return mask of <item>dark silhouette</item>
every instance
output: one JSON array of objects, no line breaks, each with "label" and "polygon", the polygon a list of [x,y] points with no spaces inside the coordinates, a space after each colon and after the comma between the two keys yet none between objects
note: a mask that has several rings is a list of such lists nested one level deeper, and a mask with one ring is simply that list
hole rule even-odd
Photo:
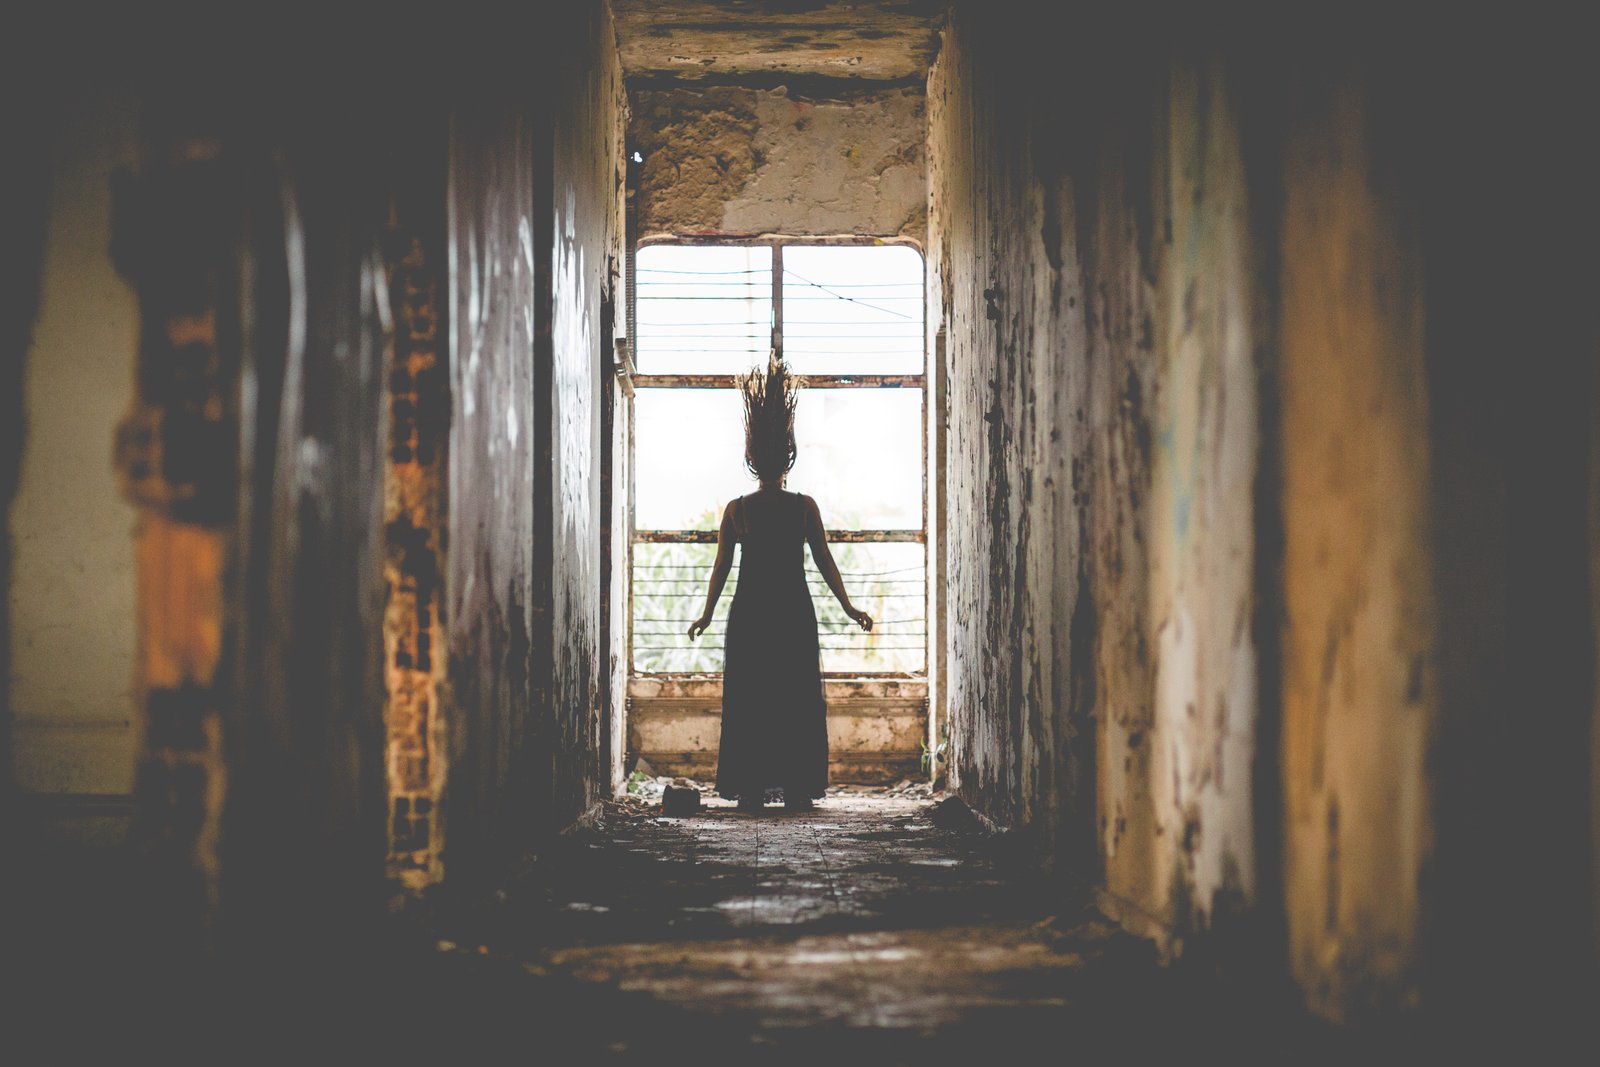
[{"label": "dark silhouette", "polygon": [[747,467],[760,483],[759,491],[733,500],[724,508],[704,613],[687,630],[694,639],[708,627],[732,565],[735,544],[742,546],[740,580],[728,615],[717,787],[723,797],[737,798],[740,811],[760,811],[768,789],[781,789],[787,810],[809,810],[827,785],[828,743],[816,616],[804,574],[804,546],[809,543],[815,564],[847,615],[869,632],[873,619],[852,605],[828,546],[820,511],[810,496],[784,491],[784,481],[796,458],[794,420],[799,384],[781,360],[773,359],[765,370],[755,368],[739,380],[745,415]]}]

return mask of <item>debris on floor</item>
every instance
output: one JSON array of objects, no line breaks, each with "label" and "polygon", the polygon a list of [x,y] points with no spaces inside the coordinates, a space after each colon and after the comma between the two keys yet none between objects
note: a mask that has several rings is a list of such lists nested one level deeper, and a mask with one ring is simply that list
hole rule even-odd
[{"label": "debris on floor", "polygon": [[[970,1063],[1003,1045],[1020,1048],[1073,1033],[1074,1048],[1088,1056],[1107,1039],[1124,1049],[1151,1033],[1140,1020],[1183,1006],[1148,945],[1105,922],[1087,898],[1009,868],[979,816],[951,797],[936,802],[924,783],[833,787],[813,812],[744,816],[700,782],[684,786],[667,777],[606,804],[599,835],[540,865],[541,890],[500,913],[510,927],[489,935],[484,967],[513,961],[542,984],[528,991],[529,1003],[564,1004],[555,1031],[581,1013],[606,1020],[604,1049],[585,1049],[588,1032],[575,1033],[574,1056],[623,1052],[650,1061],[651,1052],[693,1046],[697,1059],[754,1056],[760,1062]],[[672,796],[682,792],[702,802],[697,818],[668,818],[645,795]]]},{"label": "debris on floor", "polygon": [[934,804],[930,811],[930,821],[937,827],[952,833],[965,834],[986,834],[989,830],[988,824],[959,797],[951,795]]},{"label": "debris on floor", "polygon": [[668,784],[662,794],[661,811],[664,816],[673,817],[688,817],[701,811],[701,793],[686,781],[681,784],[677,783]]}]

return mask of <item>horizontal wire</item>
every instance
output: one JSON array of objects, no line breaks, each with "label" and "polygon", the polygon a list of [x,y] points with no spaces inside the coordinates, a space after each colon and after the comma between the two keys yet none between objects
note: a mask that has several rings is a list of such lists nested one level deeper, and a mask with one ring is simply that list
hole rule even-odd
[{"label": "horizontal wire", "polygon": [[[712,281],[702,282],[640,279],[635,287],[654,286],[703,287],[735,287],[746,288],[756,291],[769,291],[771,286],[761,287],[756,281]],[[922,289],[925,285],[920,280],[899,282],[851,283],[826,283],[828,288],[913,288]],[[687,272],[675,272],[658,269],[647,270],[638,267],[636,274],[673,274],[680,277],[691,277]],[[766,274],[770,277],[770,271],[754,271],[750,272],[732,272],[752,277],[756,274]],[[704,275],[691,275],[695,277],[727,277],[731,275],[708,273]],[[803,288],[786,283],[784,288]]]},{"label": "horizontal wire", "polygon": [[[824,652],[851,652],[868,656],[883,653],[921,652],[925,650],[925,643],[882,645],[835,644],[824,641],[817,646]],[[694,642],[685,644],[635,644],[635,653],[646,652],[677,654],[690,654],[726,651],[726,645]]]},{"label": "horizontal wire", "polygon": [[[650,582],[635,582],[635,589],[643,595],[657,597],[667,600],[697,600],[701,598],[706,587],[706,581],[697,581],[689,588],[664,588]],[[866,583],[846,582],[853,595],[868,597],[878,597],[886,594],[869,589]],[[819,584],[808,585],[808,591],[815,596],[823,596],[826,604],[827,589]],[[735,587],[731,583],[724,589],[724,595],[730,597],[735,593]],[[674,582],[681,583],[685,580],[674,579]],[[911,595],[922,596],[919,591]],[[832,610],[824,606],[823,611]]]},{"label": "horizontal wire", "polygon": [[[666,600],[690,600],[697,601],[703,598],[706,583],[700,580],[687,587],[665,588],[655,583],[635,583],[635,594],[645,597],[654,597]],[[888,594],[868,589],[851,583],[855,587],[851,589],[853,596],[865,599],[874,599]],[[808,592],[815,598],[827,598],[828,590],[820,586],[810,586]],[[909,594],[895,594],[918,598],[923,597],[924,593],[920,590]],[[731,589],[725,589],[724,595],[731,597],[735,591]]]},{"label": "horizontal wire", "polygon": [[[890,574],[906,573],[923,570],[923,566],[909,566],[870,572],[840,570],[840,574],[846,576],[877,577]],[[669,564],[663,563],[652,565],[659,569],[669,569],[680,570],[684,569],[710,571],[714,564]],[[820,573],[813,568],[804,568],[808,574],[815,575]],[[652,566],[636,563],[635,567],[642,566]],[[714,546],[706,545],[707,550]]]},{"label": "horizontal wire", "polygon": [[[632,621],[637,624],[685,626],[699,620],[692,617],[681,618],[653,617],[636,617]],[[874,620],[874,629],[885,626],[920,625],[928,621],[923,617],[901,617],[897,618]],[[835,619],[819,619],[819,625],[840,626],[855,626],[854,622],[843,618]],[[725,625],[726,621],[725,617],[718,617],[713,620],[713,628]]]},{"label": "horizontal wire", "polygon": [[[683,627],[669,630],[633,630],[635,637],[659,637],[682,638],[687,636],[688,624]],[[896,639],[919,639],[928,637],[927,631],[896,631],[887,635]],[[857,635],[844,629],[830,629],[823,635],[832,638],[856,638]],[[876,625],[871,632],[861,631],[858,641],[869,644],[881,636]],[[715,637],[727,637],[726,630],[708,629],[702,633]],[[872,647],[883,647],[877,644]]]},{"label": "horizontal wire", "polygon": [[636,266],[636,274],[668,274],[681,276],[702,277],[722,277],[738,275],[753,275],[764,274],[771,276],[771,267],[751,268],[736,270],[710,270],[704,271]]},{"label": "horizontal wire", "polygon": [[[870,362],[865,366],[853,365],[837,374],[901,374],[911,379],[922,373],[922,349],[797,349],[788,346],[784,353],[791,364],[798,358],[844,358],[848,360],[869,360],[874,357],[911,358],[916,362],[905,365],[915,370],[899,371],[870,371]],[[640,345],[640,362],[684,355],[765,355],[768,350],[758,346],[747,349],[647,349]],[[653,370],[647,378],[693,378],[699,374],[725,374],[730,377],[742,371]],[[727,389],[729,386],[707,386],[701,381],[685,386],[648,386],[648,389]],[[902,389],[920,389],[920,386],[902,386]],[[819,374],[827,371],[812,371]]]},{"label": "horizontal wire", "polygon": [[[858,299],[838,294],[834,294],[843,300],[909,320],[920,319],[920,315],[916,317],[898,312],[888,308],[883,308]],[[807,285],[818,289],[824,292],[832,292],[828,287],[813,281],[785,268],[783,272],[785,276],[784,284],[786,289],[788,285],[787,279],[791,277]]]},{"label": "horizontal wire", "polygon": [[[705,574],[693,576],[650,576],[647,564],[639,564],[635,566],[634,583],[691,583],[703,585],[710,572],[710,568],[700,568]],[[885,578],[879,575],[863,574],[846,575],[841,571],[843,577],[855,579],[847,584],[868,585],[876,578],[877,584],[890,585],[924,585],[922,578]],[[825,588],[825,580],[813,571],[807,578],[807,584],[813,588]],[[736,587],[738,580],[737,574],[731,574],[726,588],[731,589]],[[673,567],[675,571],[683,568]],[[639,573],[642,568],[646,573]]]},{"label": "horizontal wire", "polygon": [[[636,325],[642,329],[692,328],[697,329],[727,326],[769,326],[770,320],[698,320],[681,322],[639,321]],[[786,320],[785,339],[804,338],[811,335],[793,330],[798,326],[863,326],[904,328],[895,323],[867,320],[830,320],[814,319],[794,320]]]},{"label": "horizontal wire", "polygon": [[[912,652],[923,652],[925,646],[921,644],[911,645],[883,645],[867,647],[851,645],[835,645],[823,643],[818,646],[821,652],[840,652],[855,653],[867,656],[879,653]],[[695,643],[683,645],[648,645],[636,646],[636,652],[655,653],[679,653],[688,654],[716,652],[725,652],[727,647],[719,645],[708,645]]]},{"label": "horizontal wire", "polygon": [[[896,627],[880,632],[881,627],[888,625],[875,622],[873,631],[860,631],[860,640],[870,640],[883,636],[899,639],[928,637],[928,631],[924,629],[905,629]],[[819,622],[820,632],[838,637],[857,637],[856,624],[848,621],[828,622]],[[648,627],[632,631],[637,635],[646,635],[658,637],[671,637],[684,636],[694,619],[680,625],[667,628]],[[711,628],[703,631],[715,637],[724,637],[727,632],[723,624],[724,620],[716,620]]]},{"label": "horizontal wire", "polygon": [[[825,653],[832,652],[856,653],[867,657],[877,653],[924,652],[924,645],[887,646],[879,646],[872,648],[864,648],[856,646],[840,646],[821,644],[818,650]],[[696,645],[668,646],[644,646],[636,648],[636,652],[661,654],[680,653],[695,653],[726,652],[725,646]]]},{"label": "horizontal wire", "polygon": [[[924,567],[908,567],[891,571],[875,572],[840,571],[841,576],[868,579],[878,579],[889,584],[901,584],[920,583],[923,579],[919,577],[906,578],[885,578],[891,574],[907,574],[922,571]],[[647,571],[653,566],[660,569],[685,570],[696,570],[708,575],[715,564],[702,566],[696,565],[650,564],[636,562],[635,571],[643,570]],[[649,580],[662,581],[691,581],[696,579],[688,577],[674,577],[663,576]],[[822,579],[818,572],[807,569],[808,580],[814,583]],[[737,576],[730,574],[730,582],[737,582]],[[715,548],[710,544],[705,544],[704,548]],[[708,531],[694,531],[703,533]]]},{"label": "horizontal wire", "polygon": [[[910,287],[923,288],[924,283],[920,281],[865,283],[854,283],[832,282],[819,284],[801,279],[804,285],[828,289],[879,288],[905,288]],[[786,268],[784,272],[788,277],[801,278],[798,274]],[[791,287],[791,283],[785,281],[784,286],[786,290]]]},{"label": "horizontal wire", "polygon": [[[868,593],[857,590],[853,592],[864,600],[916,599],[921,600],[926,598],[924,593],[901,594],[889,593]],[[682,593],[658,593],[653,595],[664,597],[698,598],[698,595],[692,592]],[[814,597],[820,598],[828,595],[828,590],[814,588],[810,591]],[[646,591],[645,596],[652,595]]]},{"label": "horizontal wire", "polygon": [[[768,299],[766,290],[750,290],[751,295],[671,295],[663,294],[657,295],[639,294],[636,299],[637,306],[686,302],[716,302],[765,303]],[[809,303],[840,302],[841,298],[833,296],[786,295],[784,301],[786,306],[798,302]],[[906,296],[884,295],[873,295],[871,299],[884,302],[920,303],[924,297],[919,293]]]}]

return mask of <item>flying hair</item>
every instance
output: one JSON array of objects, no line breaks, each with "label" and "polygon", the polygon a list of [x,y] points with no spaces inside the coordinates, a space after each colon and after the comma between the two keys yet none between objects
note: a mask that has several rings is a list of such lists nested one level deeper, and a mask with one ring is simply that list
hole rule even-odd
[{"label": "flying hair", "polygon": [[803,383],[791,373],[783,359],[773,356],[765,368],[753,368],[739,378],[738,384],[743,400],[746,444],[745,461],[750,472],[762,481],[777,482],[793,467],[797,454],[794,426],[798,393]]}]

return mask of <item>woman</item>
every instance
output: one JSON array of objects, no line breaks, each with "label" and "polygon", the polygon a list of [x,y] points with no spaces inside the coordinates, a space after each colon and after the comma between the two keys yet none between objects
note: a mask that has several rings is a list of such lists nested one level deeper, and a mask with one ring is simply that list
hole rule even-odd
[{"label": "woman", "polygon": [[786,811],[808,811],[827,785],[828,745],[816,617],[804,571],[804,546],[809,543],[816,566],[847,615],[866,631],[872,629],[872,618],[852,605],[830,551],[817,504],[808,496],[784,491],[785,478],[796,458],[794,423],[798,384],[781,360],[772,360],[766,370],[753,369],[739,381],[744,406],[747,468],[761,482],[758,491],[731,501],[723,510],[716,557],[703,614],[687,630],[692,640],[707,629],[731,567],[735,543],[742,546],[740,577],[727,620],[723,698],[717,788],[722,797],[737,798],[740,811],[760,811],[768,789],[782,789]]}]

